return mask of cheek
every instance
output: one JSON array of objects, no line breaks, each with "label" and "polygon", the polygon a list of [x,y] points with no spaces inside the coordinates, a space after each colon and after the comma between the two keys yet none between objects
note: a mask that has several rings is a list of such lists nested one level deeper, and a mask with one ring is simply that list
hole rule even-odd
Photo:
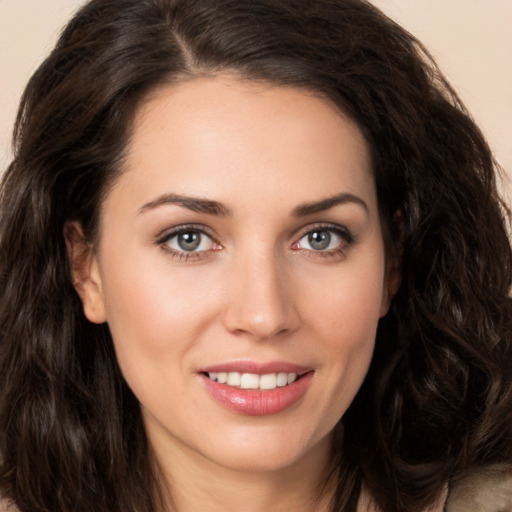
[{"label": "cheek", "polygon": [[323,420],[320,425],[323,429],[319,434],[325,434],[337,424],[351,404],[364,381],[373,356],[377,326],[380,316],[380,310],[382,287],[378,285],[381,275],[367,276],[349,274],[339,281],[339,286],[329,288],[330,293],[319,295],[311,312],[316,318],[315,324],[316,330],[313,334],[318,341],[316,349],[321,366],[320,370],[322,395],[318,400],[318,409]]},{"label": "cheek", "polygon": [[197,312],[210,307],[212,288],[206,283],[201,269],[175,271],[161,255],[157,258],[145,256],[142,250],[140,256],[133,252],[128,262],[120,262],[120,258],[112,257],[108,259],[110,264],[103,266],[103,276],[105,302],[109,323],[130,325],[137,330],[144,328],[163,337],[178,332],[178,325],[188,330],[187,325],[192,326],[198,319]]},{"label": "cheek", "polygon": [[199,267],[186,271],[172,272],[165,258],[149,258],[142,252],[133,251],[129,259],[125,261],[118,257],[106,257],[103,269],[103,291],[108,322],[112,335],[119,363],[127,380],[141,379],[144,372],[152,372],[160,367],[165,371],[173,368],[179,370],[183,365],[205,324],[209,323],[216,313],[215,308],[216,301],[215,292],[218,288],[208,284],[214,278],[205,274]]},{"label": "cheek", "polygon": [[[381,258],[367,264],[363,260],[357,264],[342,266],[336,272],[326,276],[315,284],[311,282],[308,287],[311,291],[309,295],[308,306],[310,321],[315,323],[324,334],[323,338],[329,340],[329,344],[334,348],[338,347],[341,352],[352,347],[356,348],[366,341],[373,343],[378,321],[381,315],[384,291],[384,270]],[[311,300],[313,294],[315,298]]]},{"label": "cheek", "polygon": [[345,412],[360,388],[368,370],[373,354],[377,326],[381,315],[384,275],[383,262],[380,258],[367,264],[363,262],[359,265],[340,265],[337,275],[322,279],[316,275],[315,284],[310,283],[310,292],[308,303],[308,324],[315,330],[310,333],[311,338],[318,340],[315,349],[323,366],[323,397],[321,406],[331,424],[335,424]]}]

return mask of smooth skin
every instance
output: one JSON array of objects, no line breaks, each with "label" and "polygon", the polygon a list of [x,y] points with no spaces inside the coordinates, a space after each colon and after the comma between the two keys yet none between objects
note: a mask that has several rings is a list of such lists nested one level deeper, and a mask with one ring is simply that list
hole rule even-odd
[{"label": "smooth skin", "polygon": [[[150,444],[170,484],[178,511],[310,511],[330,458],[331,433],[359,390],[371,361],[378,319],[385,315],[399,282],[395,271],[388,271],[368,146],[358,127],[328,102],[302,90],[244,81],[226,75],[192,80],[156,90],[138,110],[124,168],[102,207],[100,237],[85,264],[75,265],[75,276],[87,319],[97,323],[108,322],[123,375],[140,402]],[[284,361],[313,368],[314,374],[306,393],[296,404],[281,413],[250,417],[225,408],[206,391],[200,369],[208,366],[244,360],[259,362]],[[70,237],[70,255],[80,254],[78,237]],[[328,510],[323,502],[315,510]]]}]

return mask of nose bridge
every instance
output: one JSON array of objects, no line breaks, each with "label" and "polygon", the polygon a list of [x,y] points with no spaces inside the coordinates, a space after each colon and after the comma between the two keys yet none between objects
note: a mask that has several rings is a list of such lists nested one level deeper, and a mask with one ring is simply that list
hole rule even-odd
[{"label": "nose bridge", "polygon": [[237,254],[230,273],[229,284],[229,303],[226,310],[225,319],[227,329],[232,332],[243,332],[259,339],[267,339],[287,331],[291,330],[295,327],[297,319],[286,285],[284,267],[277,252],[269,244],[261,245],[257,248],[250,248]]}]

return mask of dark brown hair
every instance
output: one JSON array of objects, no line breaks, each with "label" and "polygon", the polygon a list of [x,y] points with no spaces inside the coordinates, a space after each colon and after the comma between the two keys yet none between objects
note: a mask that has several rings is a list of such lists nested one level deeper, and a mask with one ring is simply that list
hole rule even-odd
[{"label": "dark brown hair", "polygon": [[330,100],[359,124],[371,148],[380,211],[392,260],[400,261],[402,284],[389,313],[379,324],[374,360],[362,389],[343,418],[345,433],[332,450],[337,488],[333,511],[353,511],[363,481],[385,512],[414,512],[434,500],[444,483],[472,466],[512,460],[512,255],[507,233],[509,215],[496,190],[496,167],[484,139],[419,42],[364,0],[92,0],[76,14],[64,31],[55,49],[30,80],[22,99],[14,136],[15,157],[2,178],[0,219],[0,490],[24,511],[155,512],[159,473],[153,467],[137,400],[124,381],[116,361],[108,326],[88,323],[72,282],[63,233],[67,221],[78,220],[91,240],[95,239],[101,203],[120,170],[135,110],[150,92],[162,85],[228,71],[240,77],[306,89]]}]

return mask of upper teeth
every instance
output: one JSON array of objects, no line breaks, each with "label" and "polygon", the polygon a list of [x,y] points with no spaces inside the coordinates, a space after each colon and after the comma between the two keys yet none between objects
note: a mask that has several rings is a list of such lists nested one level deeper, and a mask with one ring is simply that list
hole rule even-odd
[{"label": "upper teeth", "polygon": [[212,372],[208,374],[209,378],[223,384],[227,384],[231,386],[247,389],[274,390],[277,387],[282,387],[292,383],[297,379],[297,373],[283,373],[285,372],[260,375],[248,373],[230,372]]}]

